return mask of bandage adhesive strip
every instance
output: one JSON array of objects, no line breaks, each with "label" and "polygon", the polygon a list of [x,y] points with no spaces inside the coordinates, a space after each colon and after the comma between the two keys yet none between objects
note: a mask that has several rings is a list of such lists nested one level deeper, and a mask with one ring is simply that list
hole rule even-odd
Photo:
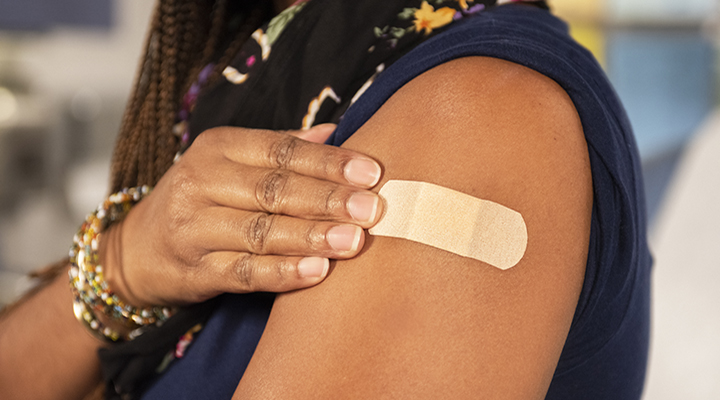
[{"label": "bandage adhesive strip", "polygon": [[373,235],[407,239],[481,261],[503,270],[509,269],[517,264],[523,257],[527,246],[527,229],[522,215],[518,212],[494,202],[477,198],[464,193],[430,183],[404,180],[390,180],[384,184],[379,193],[385,203],[384,215],[378,224],[368,231]]}]

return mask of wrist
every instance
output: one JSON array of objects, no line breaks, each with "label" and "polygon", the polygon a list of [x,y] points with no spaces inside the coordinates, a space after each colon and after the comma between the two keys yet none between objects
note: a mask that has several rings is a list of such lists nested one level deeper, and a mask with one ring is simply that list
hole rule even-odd
[{"label": "wrist", "polygon": [[[127,297],[134,298],[125,282],[122,266],[122,226],[121,222],[133,205],[149,193],[151,188],[145,187],[129,188],[108,197],[95,212],[89,215],[74,238],[74,244],[70,252],[70,256],[72,264],[69,275],[74,297],[74,311],[76,318],[92,332],[109,340],[132,339],[143,332],[138,328],[164,321],[172,315],[172,310],[165,307],[139,307],[118,296],[106,277],[107,272],[103,263],[107,261],[115,284]],[[126,327],[131,332],[123,335],[111,326]],[[103,255],[102,260],[100,255],[101,247]],[[116,229],[110,229],[113,224]],[[102,322],[104,319],[109,325]]]},{"label": "wrist", "polygon": [[[67,266],[48,286],[48,290],[42,293],[39,298],[46,297],[53,300],[51,303],[55,309],[62,317],[64,327],[60,329],[74,333],[70,336],[79,342],[84,342],[83,347],[90,347],[95,348],[107,344],[107,341],[95,335],[89,334],[87,330],[81,325],[73,315],[72,303],[74,299],[74,295],[72,290],[68,290],[67,279],[68,274],[71,267]],[[85,331],[81,335],[80,331]]]},{"label": "wrist", "polygon": [[126,275],[123,266],[123,229],[125,221],[123,220],[113,225],[103,233],[99,246],[99,259],[104,271],[104,278],[112,292],[126,303],[139,307],[150,305],[150,303],[145,301],[131,290],[127,282]]}]

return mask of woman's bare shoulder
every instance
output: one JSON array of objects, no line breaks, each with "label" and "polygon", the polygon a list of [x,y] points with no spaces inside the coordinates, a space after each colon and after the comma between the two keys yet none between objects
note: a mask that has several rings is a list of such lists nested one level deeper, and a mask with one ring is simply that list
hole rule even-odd
[{"label": "woman's bare shoulder", "polygon": [[433,183],[509,207],[524,216],[529,240],[524,258],[514,267],[504,272],[487,264],[404,239],[368,236],[363,252],[354,259],[336,262],[326,281],[316,287],[279,296],[276,302],[265,332],[237,392],[244,398],[470,398],[514,399],[543,398],[566,338],[583,282],[589,236],[592,201],[592,185],[587,148],[578,114],[566,93],[554,81],[527,68],[498,59],[473,57],[451,61],[420,75],[396,92],[343,146],[368,154],[383,163],[384,175],[378,188],[391,179],[406,179]]}]

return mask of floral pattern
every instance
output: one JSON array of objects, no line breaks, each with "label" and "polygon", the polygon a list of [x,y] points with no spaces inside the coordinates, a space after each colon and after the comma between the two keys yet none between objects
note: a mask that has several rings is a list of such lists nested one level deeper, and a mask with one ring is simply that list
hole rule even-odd
[{"label": "floral pattern", "polygon": [[[317,21],[321,28],[316,31],[316,24],[298,24],[291,29],[301,35],[319,32],[326,35],[333,35],[338,31],[344,35],[356,35],[359,40],[351,43],[329,40],[326,46],[299,46],[286,50],[289,54],[272,54],[273,48],[291,22],[304,8],[308,16],[320,15],[327,10],[305,6],[309,0],[300,0],[255,31],[242,47],[230,65],[222,71],[224,79],[217,83],[222,95],[218,97],[209,96],[198,108],[196,118],[210,126],[229,125],[243,126],[244,121],[252,120],[258,126],[270,126],[276,123],[284,129],[310,128],[317,123],[340,122],[346,112],[376,81],[394,63],[421,43],[457,21],[469,17],[497,4],[509,2],[514,0],[442,0],[403,0],[405,7],[398,13],[368,13],[360,28],[341,19],[322,18]],[[195,110],[198,96],[216,67],[212,63],[205,66],[183,99],[174,130],[181,144],[178,158],[191,142],[188,122]],[[189,348],[201,332],[202,325],[197,324],[176,340],[174,348],[166,353],[160,366],[151,365],[159,374],[175,360],[185,358]],[[215,105],[233,98],[232,116],[215,115]],[[336,2],[345,6],[341,11],[363,9],[352,2]],[[391,6],[397,11],[398,4],[375,0],[371,5],[380,7]],[[287,61],[297,54],[300,61]],[[359,45],[347,52],[345,46]],[[255,85],[256,80],[264,79],[262,84]],[[354,30],[341,31],[350,27]]]},{"label": "floral pattern", "polygon": [[436,30],[445,27],[454,21],[470,16],[485,9],[485,4],[477,4],[469,5],[476,0],[422,0],[418,7],[406,7],[398,15],[397,26],[374,27],[374,33],[377,38],[384,39],[390,48],[395,48],[400,40],[414,33],[428,36]]},{"label": "floral pattern", "polygon": [[191,328],[179,339],[175,349],[168,352],[156,369],[157,374],[165,371],[170,364],[176,359],[184,358],[185,352],[193,341],[197,333],[201,331],[204,326],[201,324],[196,324]]},{"label": "floral pattern", "polygon": [[427,1],[423,1],[419,9],[416,9],[413,14],[414,16],[414,27],[417,32],[424,30],[424,34],[427,35],[431,33],[433,29],[439,28],[447,25],[452,21],[456,11],[454,9],[447,7],[443,7],[435,10]]},{"label": "floral pattern", "polygon": [[318,96],[312,99],[308,106],[308,111],[303,120],[301,129],[306,130],[311,128],[314,124],[316,116],[320,108],[324,101],[328,98],[332,99],[336,103],[341,103],[341,99],[335,92],[332,87],[328,86],[323,88]]},{"label": "floral pattern", "polygon": [[[228,66],[221,72],[228,82],[238,85],[245,83],[252,71],[258,69],[262,63],[268,59],[272,46],[290,21],[302,10],[309,0],[298,0],[291,6],[270,20],[264,30],[262,27],[253,32],[251,37],[259,48],[258,52],[245,50],[246,45],[241,53],[241,57],[244,51],[251,54],[245,57],[242,70],[232,66]],[[177,115],[177,121],[173,129],[174,134],[180,138],[180,150],[175,157],[175,161],[179,160],[181,155],[188,148],[190,139],[188,121],[193,110],[200,91],[207,81],[214,67],[213,62],[204,67],[196,81],[185,95],[180,110]]]},{"label": "floral pattern", "polygon": [[269,22],[266,33],[268,37],[268,44],[272,46],[290,21],[296,16],[298,12],[302,10],[309,0],[301,0],[296,3],[279,14]]},{"label": "floral pattern", "polygon": [[[410,0],[408,5],[417,4],[417,7],[407,7],[402,10],[392,24],[382,27],[374,27],[373,34],[379,40],[368,49],[368,54],[380,49],[379,45],[384,43],[382,50],[396,51],[400,48],[399,43],[403,39],[404,46],[408,47],[456,21],[470,16],[486,9],[486,5],[477,0],[419,0]],[[242,85],[267,62],[274,44],[288,25],[310,0],[297,0],[294,4],[276,16],[265,25],[252,33],[251,38],[241,50],[235,62],[224,69],[222,74],[228,82],[234,85]],[[174,132],[180,138],[181,148],[176,157],[176,161],[189,145],[188,121],[193,110],[200,90],[204,85],[214,66],[210,63],[204,69],[183,99],[182,107],[178,114]],[[331,86],[327,85],[322,89],[318,88],[320,94],[310,100],[301,124],[302,129],[308,129],[313,125],[320,107],[327,99],[332,99],[336,104],[341,105],[340,97]],[[384,62],[378,64],[375,72],[356,93],[346,107],[352,105],[365,91],[386,66]],[[542,0],[497,0],[497,4],[516,2]]]}]

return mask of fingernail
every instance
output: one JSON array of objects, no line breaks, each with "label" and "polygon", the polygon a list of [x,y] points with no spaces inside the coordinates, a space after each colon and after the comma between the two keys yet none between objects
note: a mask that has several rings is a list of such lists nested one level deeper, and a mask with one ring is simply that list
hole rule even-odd
[{"label": "fingernail", "polygon": [[357,250],[363,230],[360,227],[352,225],[340,225],[332,228],[327,232],[326,237],[327,241],[335,250],[344,252]]},{"label": "fingernail", "polygon": [[355,193],[350,198],[348,202],[348,211],[355,220],[359,222],[370,222],[374,221],[377,213],[379,197],[373,194],[365,193]]},{"label": "fingernail", "polygon": [[378,181],[381,174],[381,170],[378,164],[373,161],[365,159],[353,159],[347,163],[344,172],[346,179],[350,182],[359,185],[373,187]]},{"label": "fingernail", "polygon": [[321,277],[325,276],[328,270],[329,266],[329,261],[327,258],[315,257],[307,257],[300,260],[298,264],[298,271],[300,276],[306,278],[314,278]]},{"label": "fingernail", "polygon": [[323,123],[325,124],[320,124],[312,127],[311,129],[314,130],[322,131],[323,132],[330,131],[330,132],[334,131],[337,126],[336,124],[328,123]]}]

